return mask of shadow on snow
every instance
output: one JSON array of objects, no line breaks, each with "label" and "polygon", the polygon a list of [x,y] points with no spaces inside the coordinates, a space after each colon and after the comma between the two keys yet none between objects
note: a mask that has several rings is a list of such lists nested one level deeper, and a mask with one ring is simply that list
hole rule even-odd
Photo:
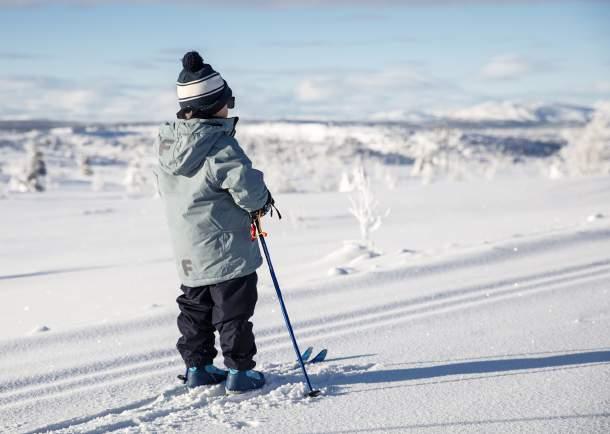
[{"label": "shadow on snow", "polygon": [[563,366],[610,362],[610,350],[606,350],[531,358],[520,358],[473,361],[425,367],[367,371],[351,375],[339,376],[331,380],[332,385],[345,385],[363,383],[383,383],[427,379],[456,375],[482,374],[534,369],[562,367]]}]

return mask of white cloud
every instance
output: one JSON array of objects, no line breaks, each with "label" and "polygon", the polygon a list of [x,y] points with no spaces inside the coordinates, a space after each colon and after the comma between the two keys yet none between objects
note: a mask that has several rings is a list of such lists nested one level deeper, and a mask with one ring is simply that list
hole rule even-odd
[{"label": "white cloud", "polygon": [[482,77],[493,80],[509,80],[521,78],[531,72],[534,68],[527,60],[520,56],[512,54],[505,54],[493,58],[482,68],[481,73]]},{"label": "white cloud", "polygon": [[399,67],[376,71],[368,71],[319,74],[302,80],[297,83],[294,93],[297,100],[303,102],[331,102],[339,98],[343,101],[367,101],[373,104],[383,104],[383,100],[392,99],[408,91],[431,89],[439,84],[438,81],[412,67]]},{"label": "white cloud", "polygon": [[159,120],[171,116],[177,109],[176,99],[173,89],[152,91],[148,89],[136,90],[126,89],[115,83],[100,84],[95,87],[90,87],[74,82],[67,82],[50,77],[0,77],[0,93],[3,97],[3,103],[0,109],[0,116],[5,119],[16,118],[41,118],[63,120],[76,120],[98,122],[114,122]]},{"label": "white cloud", "polygon": [[[269,80],[251,79],[247,73],[230,81],[237,98],[237,109],[234,113],[251,119],[292,118],[364,119],[376,112],[425,107],[452,99],[457,87],[433,77],[420,66],[411,63],[380,70],[330,70],[323,73],[319,70],[303,71],[298,75],[288,74]],[[0,93],[2,100],[0,107],[0,118],[6,119],[25,118],[47,118],[59,120],[77,120],[95,122],[119,122],[154,121],[172,118],[178,109],[174,88],[171,82],[161,87],[136,87],[127,82],[104,80],[71,80],[40,76],[0,76]]]},{"label": "white cloud", "polygon": [[329,84],[328,80],[318,79],[304,79],[298,83],[295,89],[295,95],[298,101],[307,102],[312,102],[321,101],[330,97],[333,92],[333,88]]},{"label": "white cloud", "polygon": [[377,113],[398,110],[415,109],[436,104],[441,100],[450,100],[457,94],[462,95],[462,90],[453,84],[435,77],[418,65],[407,64],[379,70],[346,72],[336,71],[325,73],[318,73],[305,77],[293,84],[291,99],[284,107],[284,113],[303,118],[365,119]]}]

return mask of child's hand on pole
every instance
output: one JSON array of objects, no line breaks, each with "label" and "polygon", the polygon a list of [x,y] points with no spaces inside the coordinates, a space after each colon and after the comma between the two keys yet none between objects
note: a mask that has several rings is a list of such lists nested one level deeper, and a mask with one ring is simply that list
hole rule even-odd
[{"label": "child's hand on pole", "polygon": [[268,213],[273,217],[273,210],[275,210],[280,220],[282,218],[281,214],[275,205],[275,202],[270,192],[269,191],[267,200],[264,206],[260,209],[252,212],[251,215],[253,219],[257,218],[261,218]]}]

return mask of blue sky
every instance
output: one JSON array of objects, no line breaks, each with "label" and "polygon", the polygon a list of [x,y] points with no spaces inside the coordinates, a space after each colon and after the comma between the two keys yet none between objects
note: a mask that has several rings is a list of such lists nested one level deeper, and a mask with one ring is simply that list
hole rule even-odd
[{"label": "blue sky", "polygon": [[386,112],[451,110],[487,101],[546,102],[590,105],[610,97],[610,1],[485,1],[481,0],[389,1],[236,1],[229,7],[216,6],[222,2],[148,2],[144,0],[119,3],[74,0],[61,2],[0,0],[0,118],[41,118],[107,121],[161,120],[172,117],[177,108],[174,84],[180,69],[179,59],[185,51],[196,49],[228,81],[237,98],[238,114],[250,118],[303,118],[366,119]]}]

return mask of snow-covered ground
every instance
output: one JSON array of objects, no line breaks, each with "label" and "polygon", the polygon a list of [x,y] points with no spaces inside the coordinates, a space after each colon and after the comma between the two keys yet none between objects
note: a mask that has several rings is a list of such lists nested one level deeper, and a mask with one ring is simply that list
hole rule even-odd
[{"label": "snow-covered ground", "polygon": [[248,432],[607,432],[610,428],[610,188],[608,177],[552,180],[525,178],[406,184],[395,190],[377,188],[380,209],[393,209],[374,236],[376,255],[346,240],[359,238],[357,223],[347,211],[348,199],[343,193],[279,194],[277,198],[286,219],[268,223],[269,244],[301,346],[329,347],[329,361],[309,367],[313,383],[325,393],[320,399],[302,399],[303,388],[266,268],[261,268],[260,298],[254,320],[259,349],[258,364],[268,375],[269,383],[261,393],[227,398],[219,386],[186,392],[174,377],[184,369],[173,346],[177,337],[175,297],[179,294],[160,200],[149,198],[126,198],[124,194],[110,191],[92,192],[78,183],[44,193],[12,194],[2,201],[0,247],[0,432],[230,432],[244,427]]},{"label": "snow-covered ground", "polygon": [[[254,320],[259,351],[257,362],[270,381],[260,393],[227,397],[220,386],[187,392],[175,377],[184,370],[175,348],[178,286],[161,200],[155,199],[149,171],[155,127],[145,125],[72,127],[0,130],[0,433],[40,432],[260,432],[297,433],[388,432],[609,432],[610,420],[610,108],[602,105],[582,119],[570,114],[571,125],[497,126],[413,128],[403,124],[250,123],[239,126],[240,140],[266,175],[285,219],[267,221],[268,242],[300,345],[329,348],[328,361],[308,367],[313,383],[323,391],[323,397],[307,399],[266,266],[260,269],[259,300]],[[349,189],[354,161],[362,161],[369,175],[382,225],[372,234],[373,246],[362,247],[358,223],[350,213]],[[34,150],[41,150],[48,171],[46,192],[29,192],[23,169]],[[533,117],[511,106],[511,110],[529,122]],[[538,108],[536,116],[560,116]],[[454,114],[461,120],[479,112]]]}]

